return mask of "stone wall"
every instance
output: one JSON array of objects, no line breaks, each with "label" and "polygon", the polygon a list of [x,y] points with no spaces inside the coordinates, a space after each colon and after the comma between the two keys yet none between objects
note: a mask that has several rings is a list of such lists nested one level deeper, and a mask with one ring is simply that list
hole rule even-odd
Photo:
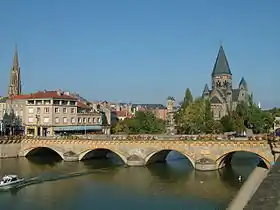
[{"label": "stone wall", "polygon": [[0,144],[0,158],[7,158],[18,157],[19,152],[21,148],[21,144],[17,143],[12,143],[10,144]]}]

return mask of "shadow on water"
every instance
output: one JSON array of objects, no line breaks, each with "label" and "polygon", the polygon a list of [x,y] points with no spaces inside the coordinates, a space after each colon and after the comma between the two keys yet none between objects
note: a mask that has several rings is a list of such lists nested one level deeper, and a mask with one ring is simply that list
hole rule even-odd
[{"label": "shadow on water", "polygon": [[50,166],[54,166],[58,163],[62,161],[62,159],[59,154],[58,154],[54,151],[48,148],[41,147],[43,148],[37,148],[29,152],[27,156],[25,157],[32,163],[38,165],[44,165],[46,164]]}]

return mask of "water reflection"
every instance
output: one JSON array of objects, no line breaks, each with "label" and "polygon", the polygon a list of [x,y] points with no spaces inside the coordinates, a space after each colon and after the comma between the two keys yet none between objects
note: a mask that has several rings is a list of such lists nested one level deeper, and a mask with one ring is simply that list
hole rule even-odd
[{"label": "water reflection", "polygon": [[[217,207],[225,206],[241,186],[241,184],[238,180],[238,176],[242,175],[245,178],[249,175],[257,163],[255,157],[244,155],[233,156],[232,167],[228,167],[218,171],[204,172],[193,170],[187,159],[173,158],[165,163],[154,164],[147,167],[125,167],[114,158],[110,158],[103,160],[99,160],[93,159],[81,162],[68,162],[60,161],[56,158],[42,158],[34,157],[14,159],[0,159],[1,175],[9,173],[15,173],[28,178],[34,177],[46,181],[35,184],[11,191],[10,193],[0,194],[0,205],[4,204],[5,209],[41,209],[52,209],[54,204],[62,206],[61,209],[75,209],[86,206],[84,199],[91,200],[94,196],[96,205],[100,205],[109,198],[121,199],[117,196],[125,196],[127,203],[131,198],[132,201],[151,198],[160,198],[161,203],[167,202],[184,203],[189,206],[191,201],[196,206],[205,202],[215,203]],[[120,210],[124,208],[124,204],[113,203],[111,207],[114,208],[119,205]],[[18,204],[12,202],[13,198],[17,200]],[[202,209],[210,209],[206,207]]]}]

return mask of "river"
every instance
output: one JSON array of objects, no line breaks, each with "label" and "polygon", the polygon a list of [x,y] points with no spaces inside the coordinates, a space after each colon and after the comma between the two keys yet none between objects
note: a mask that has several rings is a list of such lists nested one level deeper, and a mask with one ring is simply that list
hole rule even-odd
[{"label": "river", "polygon": [[252,171],[258,162],[258,158],[252,154],[239,152],[235,154],[232,161],[232,166],[218,171],[208,172],[202,172],[193,170],[188,160],[182,158],[177,154],[171,154],[167,163],[159,163],[151,165],[148,167],[124,167],[117,158],[103,159],[96,159],[79,162],[63,162],[54,157],[44,156],[37,157],[0,159],[0,175],[13,173],[25,177],[28,182],[9,191],[0,191],[0,209],[11,210],[76,210],[84,209],[109,210],[113,209],[122,210],[127,210],[131,209],[136,210],[148,209],[155,210],[220,210],[225,209],[228,204],[243,184],[237,179],[241,175],[245,180]]}]

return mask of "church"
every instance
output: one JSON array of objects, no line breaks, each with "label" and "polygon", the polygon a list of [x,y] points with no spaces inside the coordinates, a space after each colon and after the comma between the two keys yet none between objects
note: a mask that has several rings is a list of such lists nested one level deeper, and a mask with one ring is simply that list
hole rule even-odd
[{"label": "church", "polygon": [[247,84],[244,78],[241,79],[238,87],[233,89],[232,84],[232,73],[230,69],[226,55],[222,45],[221,45],[219,49],[218,53],[213,69],[211,77],[212,79],[212,86],[210,90],[207,84],[206,84],[202,93],[202,97],[210,100],[212,112],[213,112],[213,116],[215,120],[219,120],[230,112],[236,109],[237,104],[242,101],[248,101],[249,97],[249,93]]}]

